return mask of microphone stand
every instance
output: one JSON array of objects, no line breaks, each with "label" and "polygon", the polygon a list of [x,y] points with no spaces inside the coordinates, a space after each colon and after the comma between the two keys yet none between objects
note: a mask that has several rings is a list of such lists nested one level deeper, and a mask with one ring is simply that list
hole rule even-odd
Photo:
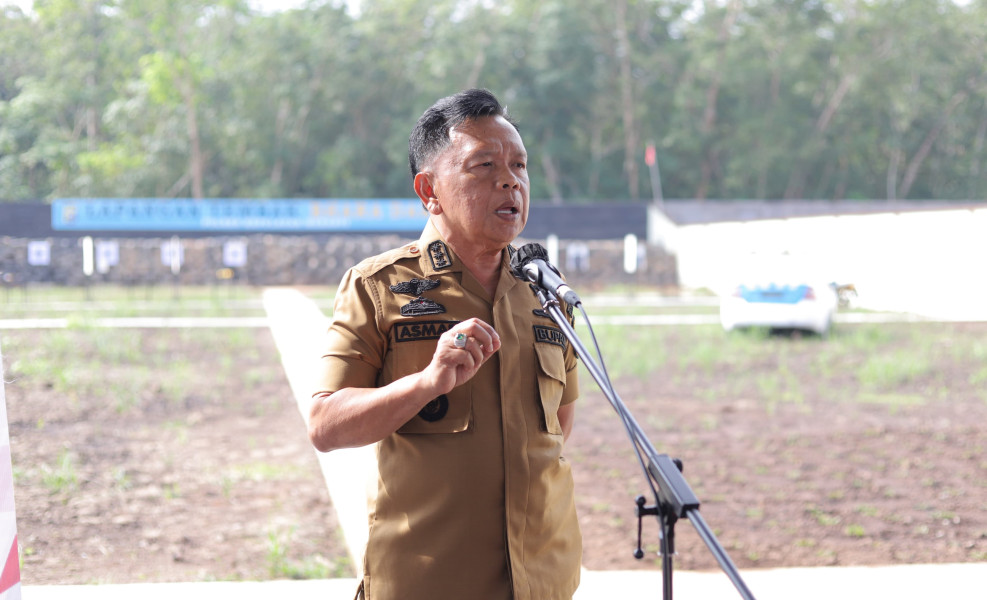
[{"label": "microphone stand", "polygon": [[638,534],[638,546],[634,557],[641,559],[644,555],[641,546],[641,527],[643,515],[656,515],[661,533],[663,588],[663,600],[672,600],[672,585],[674,545],[674,525],[679,518],[688,518],[721,567],[745,600],[755,600],[736,567],[699,512],[700,503],[681,473],[682,462],[657,452],[619,396],[612,388],[605,373],[595,362],[563,313],[557,299],[548,295],[543,289],[535,285],[531,285],[542,306],[561,329],[625,425],[633,443],[647,459],[646,472],[652,482],[657,484],[655,503],[652,507],[645,506],[646,501],[643,495],[637,498]]}]

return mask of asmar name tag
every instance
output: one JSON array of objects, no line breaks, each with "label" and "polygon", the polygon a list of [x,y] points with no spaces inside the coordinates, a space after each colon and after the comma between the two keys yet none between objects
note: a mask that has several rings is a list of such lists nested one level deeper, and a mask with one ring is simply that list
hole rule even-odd
[{"label": "asmar name tag", "polygon": [[395,342],[400,342],[437,339],[444,333],[461,321],[413,321],[415,322],[398,323],[394,329]]}]

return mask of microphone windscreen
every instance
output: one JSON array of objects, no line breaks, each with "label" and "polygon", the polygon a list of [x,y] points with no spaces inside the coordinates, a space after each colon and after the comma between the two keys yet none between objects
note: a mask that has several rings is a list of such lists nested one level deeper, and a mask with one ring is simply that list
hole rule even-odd
[{"label": "microphone windscreen", "polygon": [[528,243],[518,249],[513,256],[511,260],[511,269],[515,276],[523,280],[527,280],[522,270],[528,264],[533,260],[540,259],[548,262],[548,254],[544,247],[537,243]]}]

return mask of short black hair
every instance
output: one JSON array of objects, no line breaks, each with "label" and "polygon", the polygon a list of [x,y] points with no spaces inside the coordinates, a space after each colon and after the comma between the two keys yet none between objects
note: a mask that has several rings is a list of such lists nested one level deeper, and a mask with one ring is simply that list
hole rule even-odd
[{"label": "short black hair", "polygon": [[473,88],[438,100],[420,117],[412,131],[409,141],[409,166],[413,177],[420,171],[422,167],[448,145],[450,141],[449,131],[467,120],[476,120],[484,117],[501,116],[518,130],[518,126],[493,94],[489,90]]}]

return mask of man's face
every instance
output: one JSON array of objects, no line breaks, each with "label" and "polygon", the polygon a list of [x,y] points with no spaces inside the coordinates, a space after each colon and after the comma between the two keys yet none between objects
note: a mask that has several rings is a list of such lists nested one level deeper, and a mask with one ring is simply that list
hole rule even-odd
[{"label": "man's face", "polygon": [[504,118],[497,116],[465,122],[450,130],[450,145],[438,155],[428,169],[431,194],[423,199],[447,242],[460,254],[469,249],[475,252],[499,252],[520,234],[527,220],[529,200],[529,182],[527,170],[527,154],[518,131]]}]

